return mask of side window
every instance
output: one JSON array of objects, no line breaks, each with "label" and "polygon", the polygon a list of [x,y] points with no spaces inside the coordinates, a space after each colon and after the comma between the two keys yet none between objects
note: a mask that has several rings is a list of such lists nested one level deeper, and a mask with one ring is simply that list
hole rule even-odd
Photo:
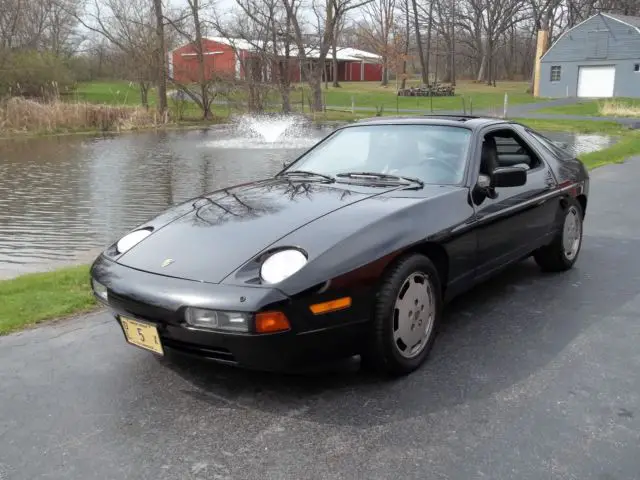
[{"label": "side window", "polygon": [[553,82],[557,82],[561,80],[561,66],[551,66],[550,73],[550,81]]},{"label": "side window", "polygon": [[495,140],[497,152],[497,163],[498,167],[502,167],[519,166],[528,169],[534,169],[541,165],[541,161],[535,153],[529,146],[517,133],[510,129],[496,130],[490,134]]}]

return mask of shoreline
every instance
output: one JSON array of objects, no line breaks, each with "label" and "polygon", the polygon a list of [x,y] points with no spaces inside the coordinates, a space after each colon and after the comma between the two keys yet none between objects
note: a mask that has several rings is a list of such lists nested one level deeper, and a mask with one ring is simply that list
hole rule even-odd
[{"label": "shoreline", "polygon": [[[230,127],[234,124],[228,120],[232,117],[227,116],[216,118],[220,121],[212,120],[197,120],[177,122],[125,129],[115,129],[105,130],[95,129],[62,131],[58,132],[42,131],[22,131],[0,132],[0,141],[5,141],[29,139],[62,137],[73,136],[93,136],[120,135],[153,132],[168,131],[184,131],[202,129],[208,129],[218,127]],[[305,117],[312,125],[333,125],[350,123],[355,121],[362,117],[355,116],[351,119],[346,120],[342,119],[334,119],[326,118],[314,120],[312,116],[307,114],[297,114]]]},{"label": "shoreline", "polygon": [[169,124],[118,130],[97,130],[99,129],[55,132],[39,131],[31,131],[4,133],[0,133],[0,141],[56,137],[76,136],[91,136],[114,135],[119,135],[141,133],[152,131],[168,131],[189,130],[201,128],[207,128],[215,126],[230,125],[226,123],[212,122],[198,122],[181,124],[177,123]]}]

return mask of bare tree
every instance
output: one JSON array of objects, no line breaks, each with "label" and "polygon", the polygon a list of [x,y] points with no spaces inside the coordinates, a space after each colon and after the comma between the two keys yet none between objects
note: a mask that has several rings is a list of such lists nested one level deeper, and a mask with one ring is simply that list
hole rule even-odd
[{"label": "bare tree", "polygon": [[381,86],[388,86],[389,68],[389,60],[392,52],[391,37],[394,27],[396,8],[396,0],[374,0],[363,7],[364,18],[362,31],[366,36],[371,49],[382,57],[383,71]]},{"label": "bare tree", "polygon": [[[414,27],[416,39],[416,44],[421,67],[422,84],[429,84],[428,73],[428,61],[425,60],[420,28],[419,11],[417,0],[411,0],[412,4]],[[430,0],[429,27],[429,31],[427,49],[428,55],[430,48],[432,18],[433,2],[436,0]]]},{"label": "bare tree", "polygon": [[123,52],[128,66],[139,85],[141,97],[141,102],[145,107],[149,107],[148,95],[151,84],[157,77],[157,38],[156,27],[151,19],[155,17],[154,9],[148,0],[93,0],[93,4],[86,11],[85,15],[75,15],[79,22],[87,29],[101,35],[106,38]]},{"label": "bare tree", "polygon": [[[528,17],[523,0],[467,0],[466,4],[459,5],[456,14],[456,21],[451,32],[458,28],[467,33],[467,44],[472,45],[475,51],[476,58],[480,58],[478,69],[477,80],[480,81],[486,78],[487,84],[495,85],[496,77],[496,63],[498,50],[506,46],[506,42],[500,41],[511,27]],[[443,36],[447,37],[446,30]]]},{"label": "bare tree", "polygon": [[[292,48],[292,24],[291,15],[297,15],[297,7],[292,13],[285,9],[280,0],[236,0],[245,22],[239,20],[233,33],[241,38],[252,47],[253,61],[258,60],[266,69],[265,81],[276,80],[282,101],[282,109],[284,113],[291,112],[290,94],[291,90]],[[256,78],[251,78],[247,84],[251,100],[254,104],[258,103],[258,97],[270,89],[264,85],[260,88],[256,88]]]},{"label": "bare tree", "polygon": [[346,21],[345,17],[339,19],[336,23],[336,27],[333,38],[332,47],[332,62],[333,78],[333,82],[332,86],[335,88],[339,88],[339,65],[337,51],[339,42],[340,42],[342,33],[344,29]]},{"label": "bare tree", "polygon": [[211,109],[216,96],[216,84],[221,79],[216,73],[207,67],[205,56],[206,47],[204,43],[206,24],[201,15],[202,11],[211,5],[200,0],[187,0],[187,9],[180,12],[177,19],[167,18],[168,23],[177,31],[181,38],[191,45],[195,52],[197,67],[197,92],[193,91],[188,84],[182,84],[174,78],[170,78],[173,84],[184,94],[185,94],[201,108],[203,119],[210,119],[213,115]]},{"label": "bare tree", "polygon": [[24,0],[0,0],[0,49],[27,49],[50,52],[56,55],[68,56],[73,54],[82,38],[76,31],[77,21],[74,16],[80,11],[81,0],[43,0],[36,2]]},{"label": "bare tree", "polygon": [[367,4],[373,0],[320,0],[312,2],[312,10],[316,20],[315,31],[317,40],[316,45],[309,46],[305,40],[307,37],[303,32],[299,19],[296,13],[301,0],[282,0],[292,22],[292,29],[298,52],[299,60],[305,64],[307,71],[307,79],[312,91],[313,110],[318,111],[322,109],[322,90],[321,86],[323,74],[326,70],[326,60],[329,49],[334,39],[337,24],[348,12]]},{"label": "bare tree", "polygon": [[407,59],[409,54],[411,33],[410,23],[410,19],[409,0],[405,0],[403,7],[403,12],[405,20],[404,31],[405,35],[403,57],[402,67],[401,69],[402,79],[400,87],[401,89],[405,89],[406,85],[407,65]]}]

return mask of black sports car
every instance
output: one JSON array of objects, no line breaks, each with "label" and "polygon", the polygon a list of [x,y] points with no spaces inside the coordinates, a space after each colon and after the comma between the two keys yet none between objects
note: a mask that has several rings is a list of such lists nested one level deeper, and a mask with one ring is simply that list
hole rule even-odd
[{"label": "black sports car", "polygon": [[360,355],[365,365],[393,374],[407,374],[423,363],[433,343],[444,302],[506,266],[532,255],[543,270],[560,271],[571,268],[579,255],[590,180],[582,163],[545,137],[520,124],[497,119],[456,116],[429,116],[410,118],[378,118],[339,127],[272,178],[223,189],[177,205],[135,229],[105,250],[91,267],[92,285],[96,297],[112,309],[128,342],[162,355],[167,348],[249,368],[285,370],[311,360]]}]

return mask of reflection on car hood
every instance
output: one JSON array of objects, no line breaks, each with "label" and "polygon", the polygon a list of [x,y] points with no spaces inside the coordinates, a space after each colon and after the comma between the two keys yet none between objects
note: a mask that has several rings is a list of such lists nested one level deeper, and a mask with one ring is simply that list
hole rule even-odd
[{"label": "reflection on car hood", "polygon": [[[242,264],[267,247],[289,233],[318,218],[358,201],[390,191],[394,188],[375,188],[290,180],[279,178],[233,187],[199,199],[194,210],[155,232],[118,259],[118,263],[144,271],[193,280],[218,283]],[[168,258],[174,262],[165,262]]]}]

